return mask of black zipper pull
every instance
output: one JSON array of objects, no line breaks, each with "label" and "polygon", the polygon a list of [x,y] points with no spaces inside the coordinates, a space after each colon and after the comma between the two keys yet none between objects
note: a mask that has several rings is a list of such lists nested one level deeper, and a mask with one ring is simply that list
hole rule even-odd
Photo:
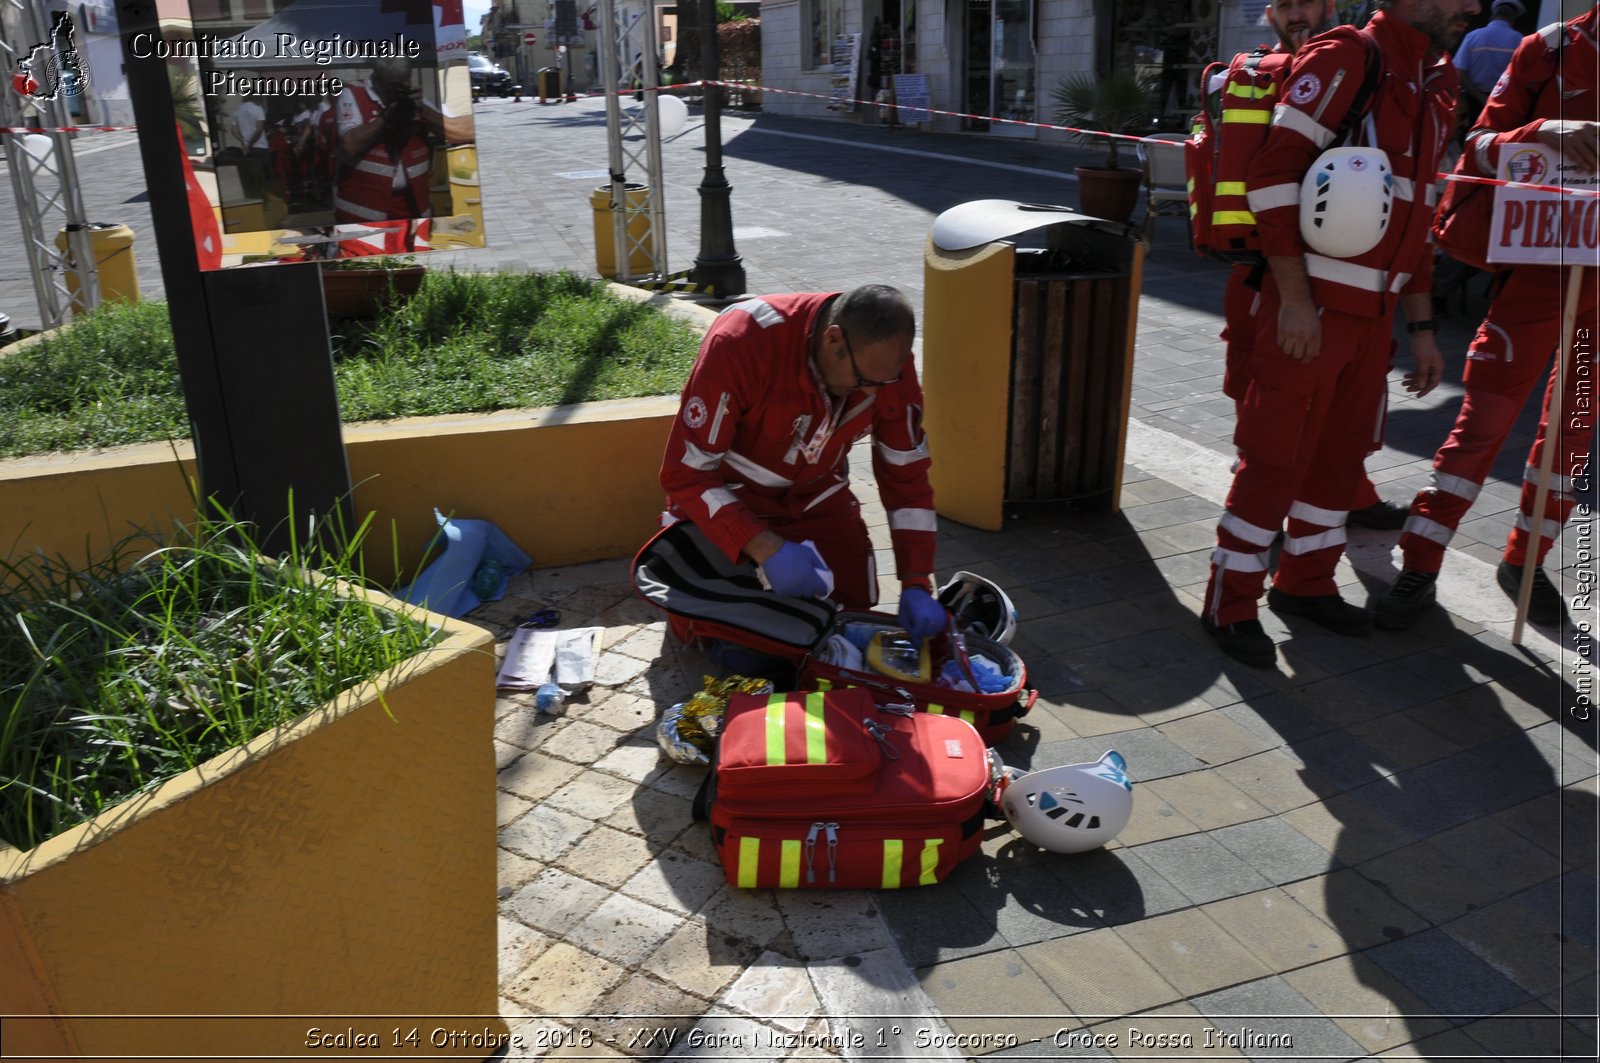
[{"label": "black zipper pull", "polygon": [[877,741],[882,749],[884,755],[887,759],[894,760],[899,759],[899,754],[889,738],[890,730],[871,717],[863,719],[863,726]]}]

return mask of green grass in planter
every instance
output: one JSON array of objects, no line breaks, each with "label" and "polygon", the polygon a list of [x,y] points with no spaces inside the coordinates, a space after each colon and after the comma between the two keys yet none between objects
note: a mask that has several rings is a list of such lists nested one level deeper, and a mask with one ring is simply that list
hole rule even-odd
[{"label": "green grass in planter", "polygon": [[[431,270],[417,296],[374,321],[333,321],[334,372],[344,421],[462,413],[678,392],[694,359],[699,339],[693,328],[650,307],[617,298],[604,285],[573,274],[463,273]],[[183,438],[188,426],[165,303],[108,304],[46,340],[0,359],[0,457]]]},{"label": "green grass in planter", "polygon": [[374,322],[345,322],[336,336],[336,367],[342,414],[348,421],[485,411],[524,406],[549,406],[592,399],[673,393],[680,389],[698,348],[698,337],[691,328],[649,306],[618,299],[595,283],[572,274],[484,274],[431,273],[418,295]]},{"label": "green grass in planter", "polygon": [[145,537],[126,540],[101,561],[80,571],[42,557],[0,564],[0,583],[11,588],[0,597],[0,840],[26,850],[119,802],[282,724],[433,645],[438,634],[419,621],[345,595],[328,576],[354,580],[355,545],[334,551],[295,551],[282,563],[263,560],[240,524],[214,519],[180,529],[162,546]]}]

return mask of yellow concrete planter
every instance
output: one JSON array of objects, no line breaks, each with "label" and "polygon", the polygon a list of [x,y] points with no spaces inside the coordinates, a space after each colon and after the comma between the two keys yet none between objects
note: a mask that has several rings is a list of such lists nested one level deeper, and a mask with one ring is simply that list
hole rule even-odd
[{"label": "yellow concrete planter", "polygon": [[507,1034],[497,1014],[495,769],[493,746],[493,639],[470,625],[433,616],[448,634],[443,643],[298,719],[24,853],[0,844],[0,1003],[7,1056],[246,1058],[305,1055],[488,1056]]}]

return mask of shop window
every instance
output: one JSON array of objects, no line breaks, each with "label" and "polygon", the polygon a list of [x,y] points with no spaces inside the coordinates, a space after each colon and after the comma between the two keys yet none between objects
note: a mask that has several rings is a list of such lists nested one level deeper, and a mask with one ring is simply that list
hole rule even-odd
[{"label": "shop window", "polygon": [[810,68],[832,68],[832,49],[834,38],[844,31],[844,0],[808,0],[810,37],[807,46],[806,65]]},{"label": "shop window", "polygon": [[1152,87],[1161,115],[1179,123],[1198,108],[1200,74],[1206,65],[1218,59],[1218,0],[1114,0],[1111,24],[1111,62],[1113,70],[1130,70]]}]

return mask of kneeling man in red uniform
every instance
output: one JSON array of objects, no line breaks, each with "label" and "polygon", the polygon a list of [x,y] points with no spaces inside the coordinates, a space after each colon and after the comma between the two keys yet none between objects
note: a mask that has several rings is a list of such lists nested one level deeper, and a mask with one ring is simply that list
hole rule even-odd
[{"label": "kneeling man in red uniform", "polygon": [[759,565],[772,591],[785,596],[825,596],[831,571],[832,599],[846,608],[868,609],[878,601],[878,588],[872,546],[849,482],[848,451],[856,440],[871,433],[873,469],[888,517],[901,594],[898,619],[913,637],[926,638],[943,629],[946,613],[930,594],[936,531],[927,442],[922,427],[923,396],[912,359],[915,320],[911,306],[899,290],[871,284],[846,293],[805,293],[751,298],[725,309],[707,333],[684,391],[659,475],[668,500],[667,519],[690,519],[731,560],[747,559]]}]

